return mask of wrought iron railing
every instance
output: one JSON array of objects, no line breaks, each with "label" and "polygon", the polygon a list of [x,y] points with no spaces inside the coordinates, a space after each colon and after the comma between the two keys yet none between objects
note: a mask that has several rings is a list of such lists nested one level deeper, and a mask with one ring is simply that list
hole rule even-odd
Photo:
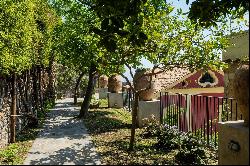
[{"label": "wrought iron railing", "polygon": [[242,116],[237,109],[237,103],[235,99],[231,98],[211,96],[195,95],[164,92],[160,92],[160,122],[163,124],[167,124],[170,126],[177,126],[180,131],[185,132],[190,132],[205,142],[209,145],[218,146],[218,122],[231,121],[242,119]]},{"label": "wrought iron railing", "polygon": [[125,108],[130,112],[132,111],[132,104],[134,100],[134,93],[130,90],[123,92],[124,100],[124,102],[123,103]]}]

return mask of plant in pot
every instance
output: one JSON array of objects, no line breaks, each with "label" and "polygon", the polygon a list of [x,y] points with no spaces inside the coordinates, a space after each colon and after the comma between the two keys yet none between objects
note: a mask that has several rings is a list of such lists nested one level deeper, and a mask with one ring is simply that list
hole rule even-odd
[{"label": "plant in pot", "polygon": [[118,93],[122,91],[122,80],[121,76],[117,74],[114,74],[110,76],[108,80],[108,91],[112,93]]},{"label": "plant in pot", "polygon": [[147,89],[140,92],[139,97],[140,100],[149,101],[154,99],[155,85],[155,81],[154,76],[150,76],[150,73],[152,73],[151,69],[148,69],[144,68],[142,69],[137,69],[135,73],[133,81],[134,83],[135,90],[136,90],[140,91],[138,90]]}]

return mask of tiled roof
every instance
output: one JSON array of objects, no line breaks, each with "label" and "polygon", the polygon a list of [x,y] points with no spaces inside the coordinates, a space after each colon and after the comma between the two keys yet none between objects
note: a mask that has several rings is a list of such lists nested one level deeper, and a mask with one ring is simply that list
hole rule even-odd
[{"label": "tiled roof", "polygon": [[159,92],[160,91],[164,89],[168,89],[168,87],[177,81],[188,75],[192,73],[188,68],[179,68],[175,67],[173,68],[168,70],[162,73],[158,74],[157,73],[156,79],[157,77],[155,84],[155,90]]}]

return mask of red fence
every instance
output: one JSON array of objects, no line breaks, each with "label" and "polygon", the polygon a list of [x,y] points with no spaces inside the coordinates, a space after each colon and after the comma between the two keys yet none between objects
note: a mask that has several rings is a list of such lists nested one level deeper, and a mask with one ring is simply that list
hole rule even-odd
[{"label": "red fence", "polygon": [[198,95],[182,94],[176,94],[165,92],[161,92],[160,95],[161,123],[170,125],[171,126],[177,126],[180,131],[187,132],[191,132],[196,135],[203,139],[209,144],[212,143],[217,146],[218,121],[222,121],[235,120],[242,119],[242,115],[239,114],[237,110],[237,102],[232,98],[228,98],[222,97],[222,94],[218,94],[214,96],[208,96],[209,94]]}]

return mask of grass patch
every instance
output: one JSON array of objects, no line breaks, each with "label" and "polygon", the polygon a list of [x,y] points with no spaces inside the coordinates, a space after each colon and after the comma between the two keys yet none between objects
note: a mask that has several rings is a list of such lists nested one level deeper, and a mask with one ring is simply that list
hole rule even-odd
[{"label": "grass patch", "polygon": [[[168,152],[158,149],[154,146],[157,141],[155,138],[142,138],[141,135],[145,130],[143,129],[136,129],[136,141],[134,151],[128,151],[130,136],[131,117],[131,113],[122,109],[118,109],[106,108],[106,104],[103,108],[94,109],[90,109],[86,119],[83,120],[88,130],[91,135],[97,151],[101,155],[102,164],[111,165],[128,165],[137,164],[156,165],[160,164],[161,165],[165,164],[174,165],[178,164],[175,159],[175,155],[178,153],[178,149],[172,150]],[[207,151],[206,156],[207,154],[209,159],[208,163],[213,165],[217,164],[216,155],[210,151]],[[105,101],[101,101],[101,103],[105,103]]]},{"label": "grass patch", "polygon": [[35,128],[37,129],[27,129],[21,132],[19,136],[17,137],[16,142],[17,143],[10,144],[4,148],[2,149],[0,149],[0,165],[13,165],[22,164],[24,161],[26,157],[28,152],[32,145],[37,135],[40,130],[40,128]]},{"label": "grass patch", "polygon": [[[0,165],[14,165],[23,164],[23,163],[27,156],[28,152],[32,145],[34,140],[36,139],[37,135],[42,128],[45,119],[45,115],[44,114],[40,114],[38,120],[38,127],[36,128],[27,128],[20,132],[18,136],[16,138],[16,143],[10,144],[7,146],[1,149],[0,150]],[[50,103],[46,103],[45,111],[46,113],[49,112],[49,109],[54,107],[54,104]]]}]

